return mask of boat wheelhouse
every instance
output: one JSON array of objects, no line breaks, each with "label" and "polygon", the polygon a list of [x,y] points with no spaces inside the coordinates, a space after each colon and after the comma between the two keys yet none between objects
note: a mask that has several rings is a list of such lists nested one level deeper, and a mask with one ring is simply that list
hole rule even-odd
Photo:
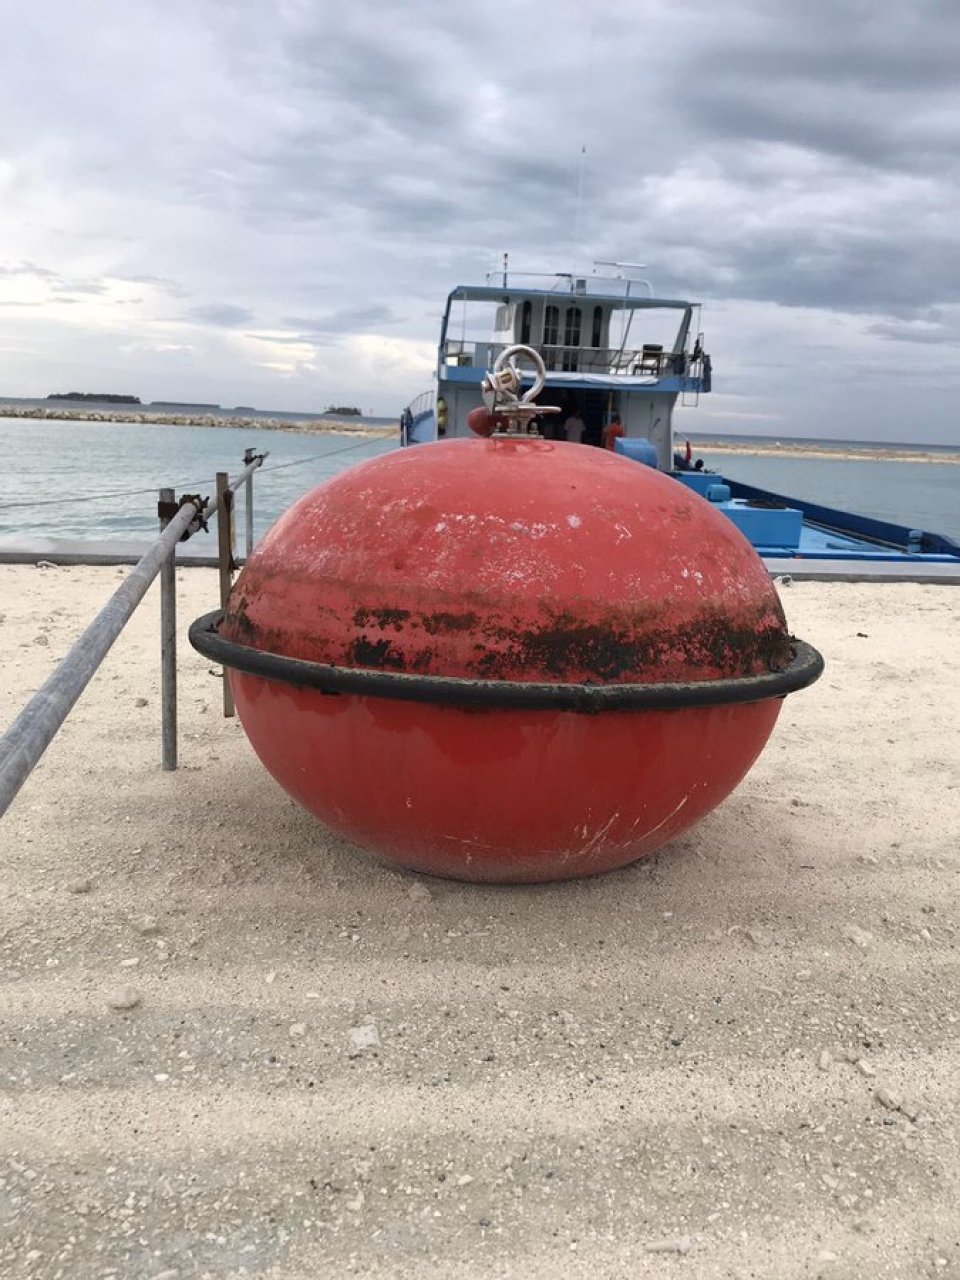
[{"label": "boat wheelhouse", "polygon": [[702,342],[699,304],[683,300],[655,298],[648,281],[634,278],[565,274],[543,276],[510,273],[506,264],[497,282],[458,286],[449,294],[444,312],[437,358],[436,391],[419,397],[403,412],[400,443],[406,445],[468,435],[467,415],[481,404],[481,382],[502,352],[518,343],[532,348],[542,357],[547,376],[541,400],[562,409],[555,421],[544,419],[541,430],[549,437],[564,438],[564,422],[573,416],[582,422],[581,444],[603,444],[604,429],[618,415],[625,437],[647,439],[656,451],[659,469],[670,470],[673,464],[672,414],[677,401],[693,405],[711,386],[711,364]]}]

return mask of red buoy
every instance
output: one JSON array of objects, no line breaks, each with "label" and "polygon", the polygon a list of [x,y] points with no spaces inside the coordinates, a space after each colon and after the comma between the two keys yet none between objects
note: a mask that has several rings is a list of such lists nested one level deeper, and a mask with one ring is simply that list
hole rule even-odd
[{"label": "red buoy", "polygon": [[357,466],[312,490],[285,514],[255,550],[232,592],[225,617],[200,619],[190,631],[195,645],[227,666],[239,714],[253,747],[282,786],[327,824],[388,859],[426,872],[476,881],[540,881],[588,875],[624,865],[662,846],[717,805],[748,771],[774,726],[784,694],[815,679],[822,665],[816,652],[789,637],[775,588],[760,558],[731,522],[675,480],[612,452],[536,438],[497,435],[402,450]]}]

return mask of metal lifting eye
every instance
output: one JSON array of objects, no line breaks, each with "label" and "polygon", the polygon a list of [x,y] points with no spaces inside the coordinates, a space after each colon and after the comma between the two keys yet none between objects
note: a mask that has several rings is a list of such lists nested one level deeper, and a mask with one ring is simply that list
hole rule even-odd
[{"label": "metal lifting eye", "polygon": [[[491,414],[507,421],[506,434],[538,434],[532,424],[533,418],[546,414],[560,413],[560,407],[536,405],[535,401],[545,385],[546,371],[542,358],[536,350],[526,345],[518,344],[506,348],[500,352],[491,371],[486,375],[481,384],[481,393],[484,404]],[[522,357],[534,366],[534,381],[532,386],[521,395],[522,373],[518,362]]]},{"label": "metal lifting eye", "polygon": [[504,349],[497,358],[493,371],[494,375],[501,373],[506,364],[515,381],[516,390],[520,388],[521,378],[518,361],[522,357],[527,359],[534,366],[535,376],[534,384],[521,398],[523,402],[530,402],[537,397],[545,385],[546,373],[544,362],[539,353],[528,345],[518,344]]}]

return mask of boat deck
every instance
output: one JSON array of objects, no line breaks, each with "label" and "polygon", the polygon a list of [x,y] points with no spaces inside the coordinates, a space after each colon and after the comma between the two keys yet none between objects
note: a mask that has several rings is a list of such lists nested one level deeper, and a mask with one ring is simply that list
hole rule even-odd
[{"label": "boat deck", "polygon": [[773,572],[823,580],[946,582],[960,581],[960,545],[938,534],[926,534],[893,523],[813,504],[792,497],[742,484],[718,472],[673,472],[679,482],[705,499],[740,529]]},{"label": "boat deck", "polygon": [[909,555],[900,550],[879,547],[874,543],[817,526],[805,521],[802,527],[799,550],[793,551],[762,547],[756,548],[773,576],[788,574],[796,580],[871,582],[892,581],[925,583],[934,582],[960,584],[960,558],[948,555],[928,554]]},{"label": "boat deck", "polygon": [[[960,568],[960,558],[952,555],[931,553],[905,554],[903,550],[880,546],[874,542],[818,525],[805,519],[803,524],[799,548],[794,552],[783,551],[784,556],[816,557],[841,560],[860,557],[872,562],[890,562],[907,560],[926,563],[952,563],[956,568]],[[761,548],[761,554],[768,556],[775,554],[771,549]]]}]

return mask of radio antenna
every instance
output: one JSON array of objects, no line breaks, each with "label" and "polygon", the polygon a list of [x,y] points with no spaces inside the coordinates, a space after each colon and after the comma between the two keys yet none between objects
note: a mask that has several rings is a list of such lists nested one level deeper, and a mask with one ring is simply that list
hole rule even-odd
[{"label": "radio antenna", "polygon": [[[586,123],[584,123],[584,133],[582,138],[578,161],[577,194],[574,221],[574,249],[576,253],[583,253],[581,241],[583,205],[587,151]],[[598,6],[591,6],[589,9],[588,50],[586,74],[582,77],[579,110],[579,120],[586,122],[588,118],[587,105],[588,87],[592,84],[594,47]]]}]

